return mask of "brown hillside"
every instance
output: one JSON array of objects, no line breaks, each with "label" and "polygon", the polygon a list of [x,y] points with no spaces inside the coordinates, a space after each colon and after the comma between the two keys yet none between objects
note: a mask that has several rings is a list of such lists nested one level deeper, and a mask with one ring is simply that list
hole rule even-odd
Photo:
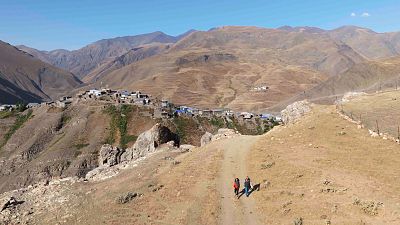
[{"label": "brown hillside", "polygon": [[81,85],[82,82],[72,74],[43,62],[20,50],[6,43],[0,41],[0,103],[14,103],[18,101],[29,102],[38,102],[44,100],[49,100],[54,99],[60,96],[65,95],[73,89]]},{"label": "brown hillside", "polygon": [[[187,104],[204,107],[231,107],[238,110],[257,110],[266,108],[299,93],[320,83],[326,79],[327,75],[336,75],[345,71],[364,59],[346,45],[338,44],[327,36],[310,33],[296,33],[279,30],[250,27],[224,27],[205,32],[195,32],[187,36],[173,46],[166,52],[129,65],[105,75],[97,82],[96,86],[107,85],[114,88],[141,89],[158,97],[168,98],[179,104]],[[264,83],[271,88],[265,93],[254,93],[249,90]]]}]

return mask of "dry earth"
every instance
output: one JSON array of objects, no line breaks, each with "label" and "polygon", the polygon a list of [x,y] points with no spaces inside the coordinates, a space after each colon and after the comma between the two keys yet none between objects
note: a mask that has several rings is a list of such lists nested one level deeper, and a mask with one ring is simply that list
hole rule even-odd
[{"label": "dry earth", "polygon": [[[398,143],[371,137],[366,129],[358,129],[357,125],[349,122],[338,115],[334,106],[315,106],[314,110],[294,124],[276,127],[264,136],[240,136],[216,141],[186,153],[171,151],[157,153],[138,163],[136,167],[122,171],[119,175],[99,182],[79,182],[63,187],[63,202],[55,197],[45,213],[33,207],[31,216],[34,224],[54,224],[58,222],[62,224],[291,224],[302,221],[302,224],[398,224],[400,217],[399,177],[400,171],[399,167],[400,155]],[[243,181],[246,174],[252,178],[253,186],[260,184],[260,189],[255,191],[248,197],[234,198],[232,182],[237,175]],[[115,200],[129,192],[140,194],[124,204],[120,204]],[[27,205],[32,204],[28,200],[20,206]]]},{"label": "dry earth", "polygon": [[258,211],[262,213],[265,224],[292,224],[295,219],[302,218],[304,224],[398,224],[400,218],[399,177],[399,166],[400,156],[399,145],[390,141],[371,137],[366,129],[358,129],[356,124],[350,123],[336,115],[334,106],[325,107],[319,106],[310,114],[297,123],[286,127],[277,127],[262,138],[255,146],[248,161],[249,173],[265,187],[259,194],[255,195]]},{"label": "dry earth", "polygon": [[400,91],[393,90],[378,93],[366,94],[353,98],[351,101],[343,103],[340,109],[344,111],[345,114],[357,121],[361,121],[364,126],[369,129],[377,132],[377,121],[380,133],[387,133],[393,137],[398,138],[399,134],[400,118]]}]

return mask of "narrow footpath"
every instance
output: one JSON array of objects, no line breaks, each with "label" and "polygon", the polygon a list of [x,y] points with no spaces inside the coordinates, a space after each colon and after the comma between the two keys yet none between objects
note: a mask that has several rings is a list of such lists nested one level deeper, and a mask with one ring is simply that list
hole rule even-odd
[{"label": "narrow footpath", "polygon": [[218,190],[220,191],[221,197],[221,213],[220,217],[221,219],[220,224],[226,225],[241,224],[253,225],[261,223],[258,218],[255,205],[255,200],[252,196],[258,192],[253,192],[248,198],[244,193],[239,199],[234,195],[233,188],[233,181],[235,177],[239,177],[241,185],[240,189],[243,189],[243,183],[246,176],[251,178],[251,174],[247,174],[246,161],[247,155],[259,137],[255,136],[240,136],[234,138],[223,140],[218,143],[218,147],[224,149],[224,157],[222,161],[220,174],[217,183]]}]

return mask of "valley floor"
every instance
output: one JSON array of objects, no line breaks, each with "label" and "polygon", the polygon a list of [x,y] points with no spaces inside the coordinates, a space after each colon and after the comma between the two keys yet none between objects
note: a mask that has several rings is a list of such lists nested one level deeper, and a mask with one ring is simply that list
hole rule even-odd
[{"label": "valley floor", "polygon": [[[34,224],[55,224],[56,222],[68,224],[293,224],[302,220],[302,224],[400,224],[400,150],[399,145],[388,140],[370,137],[366,129],[361,129],[340,117],[333,106],[316,106],[313,111],[294,124],[276,127],[264,136],[239,136],[214,142],[186,153],[172,152],[160,152],[138,163],[137,167],[124,170],[115,177],[100,182],[77,182],[68,187],[68,195],[74,197],[65,202],[53,201],[53,205],[41,214],[34,212],[32,216]],[[260,189],[253,191],[249,197],[243,196],[238,200],[234,195],[232,185],[234,177],[240,177],[242,184],[246,175],[251,177],[253,185],[260,185]],[[128,192],[139,193],[138,197],[124,204],[117,203],[116,199]]]}]

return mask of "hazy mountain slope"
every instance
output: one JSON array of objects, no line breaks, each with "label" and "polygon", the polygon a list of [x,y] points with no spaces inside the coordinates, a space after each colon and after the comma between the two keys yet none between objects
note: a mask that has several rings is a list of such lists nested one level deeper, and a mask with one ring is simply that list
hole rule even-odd
[{"label": "hazy mountain slope", "polygon": [[111,60],[102,64],[99,66],[86,76],[82,79],[87,83],[95,82],[100,79],[105,75],[113,71],[135,62],[139,61],[151,56],[162,53],[169,49],[170,45],[168,44],[150,44],[131,49],[126,53]]},{"label": "hazy mountain slope", "polygon": [[397,84],[400,88],[400,57],[395,57],[376,61],[370,61],[361,63],[354,66],[346,72],[335,77],[331,77],[326,81],[306,91],[306,94],[300,94],[292,98],[273,106],[272,108],[277,110],[283,108],[292,102],[307,98],[319,103],[331,103],[336,100],[336,97],[340,97],[347,92],[354,91],[358,91],[373,92],[386,89],[395,89]]},{"label": "hazy mountain slope", "polygon": [[370,29],[354,26],[343,26],[336,29],[330,30],[325,30],[315,27],[296,27],[284,26],[277,29],[292,32],[300,32],[311,33],[329,36],[339,43],[344,43],[349,46],[357,52],[365,57],[369,59],[373,59],[386,58],[400,55],[400,32],[378,33]]},{"label": "hazy mountain slope", "polygon": [[366,57],[371,59],[386,58],[396,56],[400,54],[400,48],[398,40],[392,38],[395,33],[377,33],[369,29],[359,27],[351,26],[346,26],[336,29],[332,30],[328,32],[330,36],[336,40],[341,41],[345,43],[350,46],[359,53]]},{"label": "hazy mountain slope", "polygon": [[161,32],[153,32],[153,33],[131,36],[120,37],[108,39],[100,40],[77,50],[71,51],[63,50],[41,51],[23,46],[19,46],[20,49],[29,53],[40,59],[41,59],[55,66],[69,71],[82,78],[96,68],[100,64],[124,54],[133,48],[150,43],[173,43],[175,42],[184,36],[190,34],[191,32],[186,33],[182,36],[175,37],[167,35]]},{"label": "hazy mountain slope", "polygon": [[333,75],[339,74],[349,68],[356,63],[363,61],[364,59],[349,47],[343,44],[338,44],[329,37],[330,36],[304,32],[291,32],[274,29],[269,29],[254,27],[224,27],[205,32],[196,32],[178,42],[172,49],[177,50],[196,48],[223,49],[242,53],[248,60],[260,63],[281,63],[291,65],[307,66],[324,72]]},{"label": "hazy mountain slope", "polygon": [[[107,85],[116,88],[125,88],[142,90],[149,92],[155,96],[168,98],[180,104],[189,104],[204,107],[230,107],[237,110],[260,110],[275,104],[280,101],[302,92],[320,83],[326,79],[328,74],[333,76],[343,72],[350,68],[355,64],[365,60],[348,46],[344,44],[338,44],[326,35],[307,33],[291,32],[273,29],[268,29],[252,27],[224,27],[205,32],[195,32],[179,41],[164,53],[136,62],[104,75],[102,79],[98,80],[96,86]],[[253,87],[265,85],[271,88],[266,92],[252,92]]]},{"label": "hazy mountain slope", "polygon": [[13,46],[0,41],[0,84],[1,88],[0,103],[14,103],[18,101],[31,102],[37,102],[43,100],[48,100],[56,98],[67,93],[81,84],[81,81],[72,74],[63,70],[50,65],[43,62],[26,53],[19,50]]}]

